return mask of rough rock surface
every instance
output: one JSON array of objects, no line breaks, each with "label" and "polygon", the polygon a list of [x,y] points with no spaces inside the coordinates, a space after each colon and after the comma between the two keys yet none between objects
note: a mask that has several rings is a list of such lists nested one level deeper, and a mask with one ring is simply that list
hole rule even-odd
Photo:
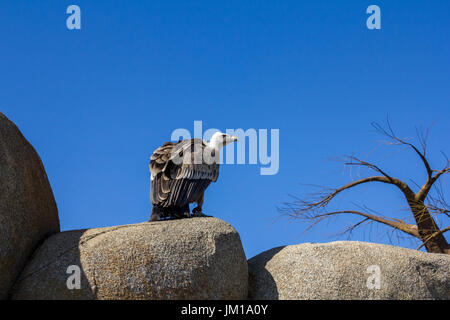
[{"label": "rough rock surface", "polygon": [[[52,236],[43,243],[25,269],[13,291],[13,299],[245,299],[248,293],[248,272],[246,259],[238,233],[227,223],[215,218],[193,218],[178,220],[151,222],[113,227],[63,232]],[[66,282],[76,284],[73,271],[68,274],[67,270],[70,265],[80,266],[81,272],[80,289],[68,289]]]},{"label": "rough rock surface", "polygon": [[59,231],[59,222],[57,208],[49,182],[40,158],[34,149],[23,136],[17,127],[0,112],[0,299],[8,298],[8,293],[14,282],[24,267],[27,260],[39,242],[51,234]]},{"label": "rough rock surface", "polygon": [[[262,253],[249,260],[250,280],[250,299],[450,299],[450,256],[442,254],[432,254],[409,249],[371,243],[347,241],[322,244],[314,244],[308,243],[275,248]],[[376,282],[377,268],[379,268],[379,290]]]}]

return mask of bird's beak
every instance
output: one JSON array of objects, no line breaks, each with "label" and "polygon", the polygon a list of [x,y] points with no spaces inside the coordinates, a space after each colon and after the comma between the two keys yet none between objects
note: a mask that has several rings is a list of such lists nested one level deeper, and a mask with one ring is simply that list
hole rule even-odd
[{"label": "bird's beak", "polygon": [[234,142],[238,141],[238,137],[234,136],[232,136],[233,142]]}]

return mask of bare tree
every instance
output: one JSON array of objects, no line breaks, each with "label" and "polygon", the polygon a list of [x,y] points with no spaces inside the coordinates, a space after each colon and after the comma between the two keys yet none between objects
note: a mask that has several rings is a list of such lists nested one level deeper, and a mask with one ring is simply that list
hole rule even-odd
[{"label": "bare tree", "polygon": [[[407,234],[418,239],[422,244],[418,249],[425,247],[428,252],[450,254],[450,247],[443,233],[450,231],[450,227],[439,229],[435,219],[437,215],[444,215],[450,217],[449,204],[445,202],[444,195],[439,179],[445,174],[450,172],[450,160],[444,155],[447,161],[443,169],[433,170],[427,158],[427,141],[429,130],[417,130],[419,146],[413,144],[404,139],[399,138],[394,132],[388,120],[385,128],[376,123],[372,123],[373,127],[380,133],[389,139],[389,144],[396,146],[405,146],[412,149],[422,161],[427,174],[426,182],[415,191],[405,182],[392,176],[377,166],[353,156],[346,157],[345,165],[350,166],[364,167],[376,173],[376,175],[356,180],[336,189],[326,188],[321,192],[304,199],[298,198],[292,203],[286,203],[284,207],[279,209],[282,213],[294,218],[311,223],[307,230],[322,221],[331,217],[344,214],[351,214],[363,217],[358,223],[348,226],[342,233],[350,233],[355,229],[366,223],[376,222]],[[399,219],[382,216],[364,207],[360,211],[350,210],[328,211],[327,206],[337,195],[359,185],[374,182],[379,182],[394,186],[400,190],[408,205],[408,210],[412,215],[415,223],[409,224]],[[429,193],[434,188],[434,197]]]}]

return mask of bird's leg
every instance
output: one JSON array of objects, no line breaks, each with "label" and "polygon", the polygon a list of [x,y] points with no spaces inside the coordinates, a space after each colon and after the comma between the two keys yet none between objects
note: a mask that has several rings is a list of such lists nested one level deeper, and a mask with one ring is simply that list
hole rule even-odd
[{"label": "bird's leg", "polygon": [[189,204],[186,205],[182,207],[180,212],[182,216],[182,218],[189,218],[191,214],[190,215],[190,211]]},{"label": "bird's leg", "polygon": [[178,207],[169,207],[167,213],[168,220],[172,220],[185,218],[189,218],[190,216],[189,204],[186,205]]},{"label": "bird's leg", "polygon": [[149,221],[157,221],[161,220],[161,219],[164,215],[163,209],[159,206],[157,205],[153,205],[152,210],[152,212]]},{"label": "bird's leg", "polygon": [[192,214],[193,217],[202,217],[206,216],[202,213],[202,211],[201,207],[197,207],[193,209]]},{"label": "bird's leg", "polygon": [[202,207],[204,200],[204,192],[203,192],[199,199],[196,201],[197,205],[197,207],[193,209],[193,213],[192,216],[195,217],[210,217],[206,215],[202,212]]}]

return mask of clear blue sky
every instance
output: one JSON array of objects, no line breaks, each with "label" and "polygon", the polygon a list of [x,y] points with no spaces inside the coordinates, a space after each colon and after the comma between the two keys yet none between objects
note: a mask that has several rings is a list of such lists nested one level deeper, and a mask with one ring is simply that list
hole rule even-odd
[{"label": "clear blue sky", "polygon": [[[219,181],[207,190],[204,211],[230,223],[239,231],[248,258],[276,246],[306,242],[325,242],[343,238],[331,237],[348,223],[358,221],[346,215],[321,225],[303,235],[304,225],[278,219],[277,206],[291,199],[288,194],[302,196],[315,190],[300,183],[338,186],[353,179],[340,163],[328,159],[345,154],[354,154],[377,163],[398,178],[423,182],[425,175],[422,164],[409,150],[379,147],[379,137],[370,125],[372,121],[383,122],[387,115],[400,136],[413,138],[416,126],[434,124],[430,137],[429,154],[433,166],[440,169],[444,162],[441,149],[449,154],[450,80],[450,1],[106,1],[3,1],[0,6],[0,110],[17,124],[42,157],[58,204],[62,230],[111,226],[146,221],[150,214],[148,161],[153,150],[168,139],[175,128],[193,129],[193,120],[202,120],[204,128],[280,129],[280,169],[277,175],[261,176],[257,165],[222,165]],[[409,217],[399,191],[385,185],[365,185],[337,199],[333,208],[355,208],[350,202],[366,205],[387,216]],[[82,30],[66,29],[66,8],[71,4],[79,5],[82,12]],[[373,3],[381,7],[382,29],[370,31],[366,27],[366,8]],[[375,228],[355,233],[352,239],[386,243],[390,240]],[[401,245],[415,247],[404,240]]]}]

